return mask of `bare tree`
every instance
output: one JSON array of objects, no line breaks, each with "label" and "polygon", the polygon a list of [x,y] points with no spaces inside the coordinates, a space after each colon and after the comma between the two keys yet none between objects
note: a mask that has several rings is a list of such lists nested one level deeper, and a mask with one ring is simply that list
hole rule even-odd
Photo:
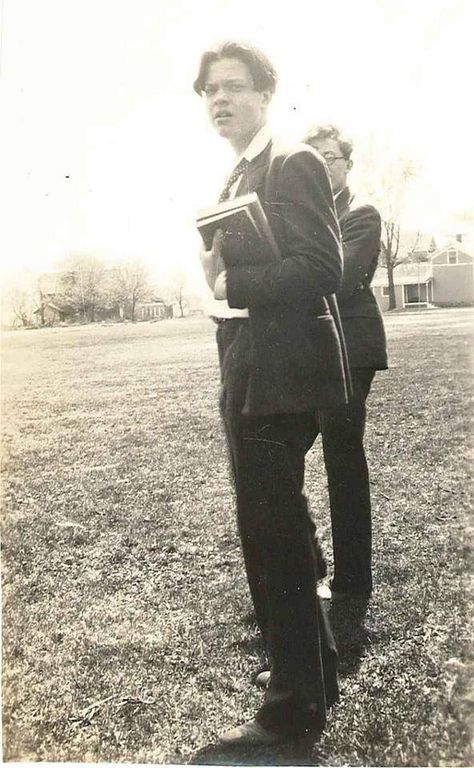
[{"label": "bare tree", "polygon": [[38,306],[38,276],[34,272],[20,268],[4,275],[1,285],[0,318],[2,327],[31,327],[35,322],[35,311]]},{"label": "bare tree", "polygon": [[389,310],[396,308],[396,298],[393,273],[395,268],[401,263],[402,259],[398,259],[400,243],[400,225],[396,220],[384,219],[382,223],[381,256],[381,265],[387,269],[387,274],[389,293]]},{"label": "bare tree", "polygon": [[409,184],[416,174],[416,170],[412,161],[406,158],[395,158],[385,172],[385,185],[384,200],[382,206],[382,224],[381,255],[380,264],[387,269],[387,280],[389,292],[389,311],[397,307],[394,280],[394,271],[401,263],[406,262],[417,245],[412,246],[409,252],[404,254],[400,253],[401,231],[401,217],[405,201],[405,195]]},{"label": "bare tree", "polygon": [[17,286],[16,288],[12,289],[10,297],[10,305],[13,316],[13,325],[17,325],[18,323],[23,327],[28,327],[33,324],[32,317],[32,309],[31,298],[27,290]]},{"label": "bare tree", "polygon": [[136,318],[136,308],[138,303],[146,298],[150,295],[150,285],[148,269],[141,263],[137,261],[127,261],[114,270],[113,285],[113,292],[116,300],[128,316],[133,323]]},{"label": "bare tree", "polygon": [[179,308],[180,313],[179,317],[184,317],[184,312],[188,305],[187,301],[184,294],[184,284],[180,283],[176,288],[175,298]]},{"label": "bare tree", "polygon": [[394,271],[397,266],[410,260],[416,250],[421,234],[417,231],[415,239],[410,249],[406,252],[404,256],[400,254],[400,241],[401,229],[399,221],[392,219],[383,219],[382,224],[381,251],[381,258],[380,265],[386,268],[389,292],[389,303],[388,310],[396,309],[396,297],[394,279]]},{"label": "bare tree", "polygon": [[58,280],[58,291],[57,300],[72,314],[80,316],[84,321],[95,322],[98,312],[104,309],[107,303],[106,288],[106,271],[104,263],[95,257],[84,255],[79,255],[68,258],[64,263],[64,268]]},{"label": "bare tree", "polygon": [[366,149],[366,156],[361,159],[363,185],[381,214],[382,224],[381,250],[379,264],[387,270],[387,281],[389,292],[389,309],[396,309],[396,297],[394,281],[394,270],[401,264],[409,259],[410,255],[416,248],[416,244],[407,249],[404,243],[402,220],[407,203],[407,194],[412,182],[418,174],[418,170],[414,162],[409,156],[394,153],[390,145],[378,146],[373,139]]},{"label": "bare tree", "polygon": [[185,316],[185,312],[189,304],[187,286],[187,278],[183,270],[176,268],[171,274],[168,279],[167,284],[163,292],[167,304],[177,304],[179,309],[178,317],[182,318]]}]

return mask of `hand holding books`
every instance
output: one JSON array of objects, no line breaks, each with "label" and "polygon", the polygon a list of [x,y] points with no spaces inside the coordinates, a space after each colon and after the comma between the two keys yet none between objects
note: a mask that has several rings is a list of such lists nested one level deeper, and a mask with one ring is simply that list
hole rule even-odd
[{"label": "hand holding books", "polygon": [[[218,241],[219,257],[221,254],[226,267],[248,264],[256,264],[268,262],[279,258],[279,252],[278,247],[257,194],[253,192],[224,202],[205,210],[200,211],[197,218],[197,225],[202,237],[208,253],[215,253],[216,244],[213,239],[217,230],[222,230],[223,234],[222,239]],[[207,267],[203,264],[205,272]]]},{"label": "hand holding books", "polygon": [[213,292],[217,277],[225,268],[221,253],[223,241],[223,230],[217,229],[214,234],[211,244],[211,248],[209,250],[201,249],[200,254],[200,258],[207,284]]},{"label": "hand holding books", "polygon": [[226,271],[224,270],[219,273],[215,282],[214,289],[214,298],[217,300],[223,300],[227,299],[227,282]]}]

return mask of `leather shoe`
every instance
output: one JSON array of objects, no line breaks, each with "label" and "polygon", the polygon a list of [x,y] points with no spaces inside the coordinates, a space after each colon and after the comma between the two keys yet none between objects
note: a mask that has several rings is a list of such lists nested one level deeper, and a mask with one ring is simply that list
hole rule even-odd
[{"label": "leather shoe", "polygon": [[257,674],[255,679],[255,683],[257,687],[263,688],[267,688],[269,684],[271,675],[271,670],[264,670]]},{"label": "leather shoe", "polygon": [[218,737],[219,744],[227,746],[268,746],[277,744],[287,740],[285,736],[276,732],[269,731],[262,726],[255,720],[251,720],[225,732]]}]

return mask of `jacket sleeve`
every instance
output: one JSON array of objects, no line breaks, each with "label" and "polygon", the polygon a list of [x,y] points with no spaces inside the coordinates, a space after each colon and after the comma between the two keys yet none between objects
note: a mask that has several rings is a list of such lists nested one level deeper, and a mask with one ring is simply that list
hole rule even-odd
[{"label": "jacket sleeve", "polygon": [[381,218],[377,210],[372,206],[366,205],[351,211],[341,222],[344,264],[344,273],[341,287],[337,294],[339,300],[345,301],[353,294],[358,284],[363,281],[370,269],[374,259],[378,254],[380,248],[381,228]]},{"label": "jacket sleeve", "polygon": [[329,178],[323,162],[311,148],[305,147],[294,151],[285,157],[275,180],[275,196],[270,202],[270,220],[279,219],[279,243],[282,259],[264,265],[236,266],[227,269],[227,297],[230,307],[240,308],[281,303],[297,306],[300,302],[335,292],[340,285],[342,277],[342,252],[339,226],[336,215]]}]

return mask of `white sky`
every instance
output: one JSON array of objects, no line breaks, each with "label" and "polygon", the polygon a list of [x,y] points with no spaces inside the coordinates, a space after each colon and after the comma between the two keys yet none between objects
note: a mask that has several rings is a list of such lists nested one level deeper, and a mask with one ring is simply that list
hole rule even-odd
[{"label": "white sky", "polygon": [[422,168],[407,216],[408,225],[447,234],[474,228],[472,209],[472,84],[467,86],[474,25],[474,3],[469,0],[295,0],[279,3],[274,0],[3,0],[1,161],[0,198],[2,221],[0,241],[3,269],[49,270],[69,254],[90,253],[113,260],[124,257],[144,259],[158,277],[177,264],[188,271],[192,280],[198,279],[196,249],[199,241],[194,229],[194,210],[213,203],[231,159],[230,151],[209,127],[202,102],[191,90],[201,52],[210,44],[229,37],[241,37],[259,45],[271,58],[281,76],[270,119],[276,131],[298,140],[309,123],[331,120],[352,134],[360,151],[373,144],[411,153]]}]

